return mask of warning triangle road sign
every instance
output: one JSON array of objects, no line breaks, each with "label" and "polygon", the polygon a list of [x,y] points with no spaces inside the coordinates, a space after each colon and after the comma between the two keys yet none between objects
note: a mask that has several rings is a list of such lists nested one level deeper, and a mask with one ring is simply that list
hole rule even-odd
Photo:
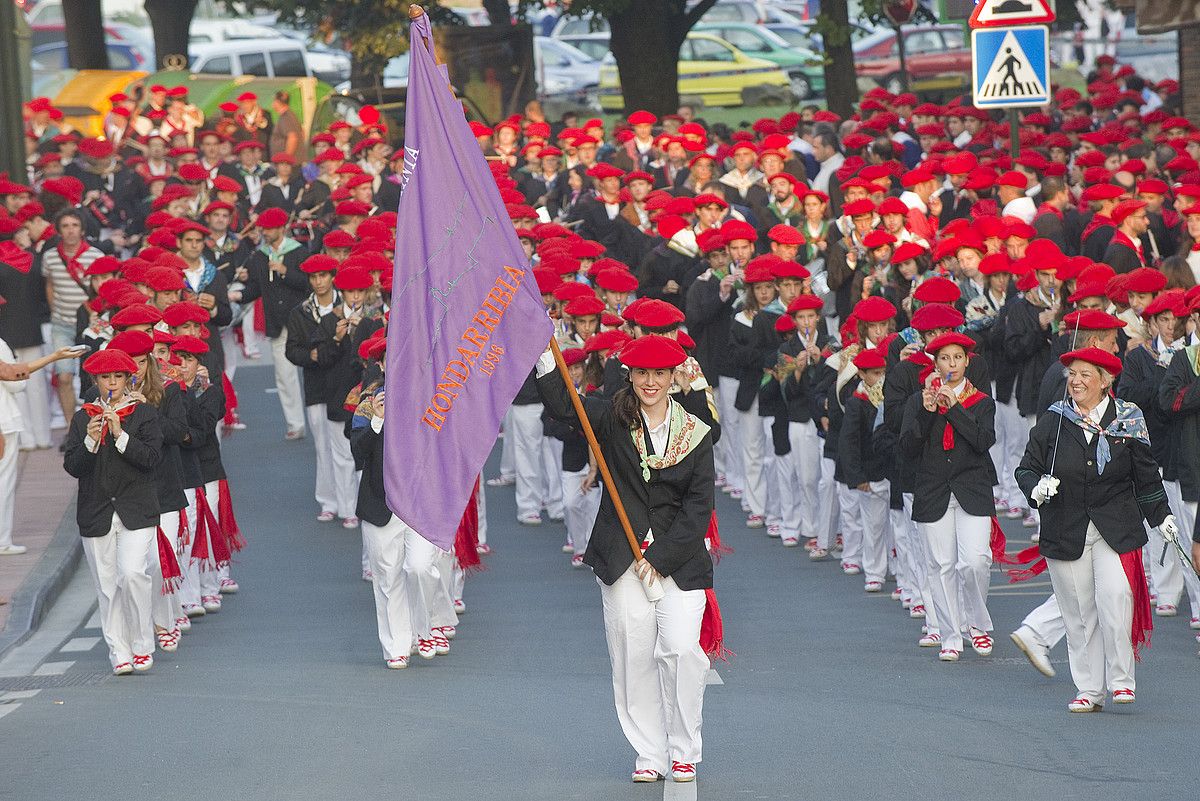
[{"label": "warning triangle road sign", "polygon": [[979,0],[969,20],[969,24],[972,28],[1034,24],[1043,24],[1053,22],[1056,18],[1055,12],[1050,8],[1049,0]]},{"label": "warning triangle road sign", "polygon": [[1004,98],[1018,101],[1034,98],[1041,98],[1047,95],[1046,88],[1019,42],[1013,31],[1007,31],[976,93],[976,97],[984,101],[994,101]]}]

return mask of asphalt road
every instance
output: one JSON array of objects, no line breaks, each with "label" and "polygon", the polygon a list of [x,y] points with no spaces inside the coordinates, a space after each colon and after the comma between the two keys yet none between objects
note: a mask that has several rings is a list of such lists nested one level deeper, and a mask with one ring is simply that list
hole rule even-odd
[{"label": "asphalt road", "polygon": [[716,574],[733,661],[718,664],[706,697],[705,756],[696,786],[630,784],[633,757],[614,716],[597,587],[587,571],[570,569],[561,525],[518,526],[511,488],[488,489],[490,555],[486,571],[467,580],[465,614],[449,655],[399,671],[386,671],[375,635],[371,588],[359,579],[360,536],[314,520],[312,441],[286,442],[268,368],[252,366],[237,373],[247,430],[236,434],[225,449],[240,521],[250,543],[233,570],[243,589],[219,612],[196,622],[176,654],[159,654],[150,674],[112,679],[94,620],[94,596],[85,573],[79,573],[36,637],[0,664],[0,798],[336,799],[341,797],[580,799],[670,798],[853,799],[865,798],[1178,799],[1194,797],[1198,658],[1186,616],[1157,621],[1153,647],[1139,666],[1137,705],[1096,715],[1069,715],[1064,707],[1073,695],[1063,646],[1053,653],[1059,677],[1046,680],[1030,668],[1005,636],[1048,591],[1043,580],[1011,589],[997,573],[991,605],[998,636],[994,656],[940,664],[933,649],[918,649],[919,625],[884,595],[864,595],[860,580],[741,527],[740,512],[722,495],[723,539],[737,551],[722,561]]}]

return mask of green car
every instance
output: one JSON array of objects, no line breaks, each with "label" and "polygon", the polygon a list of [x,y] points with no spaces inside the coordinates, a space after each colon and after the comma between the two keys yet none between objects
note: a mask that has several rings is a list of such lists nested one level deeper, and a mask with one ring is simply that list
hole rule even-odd
[{"label": "green car", "polygon": [[705,32],[718,36],[749,56],[778,64],[788,76],[793,92],[798,99],[823,97],[825,92],[824,63],[822,57],[811,50],[794,46],[775,33],[763,27],[747,23],[708,23],[700,22],[692,30]]}]

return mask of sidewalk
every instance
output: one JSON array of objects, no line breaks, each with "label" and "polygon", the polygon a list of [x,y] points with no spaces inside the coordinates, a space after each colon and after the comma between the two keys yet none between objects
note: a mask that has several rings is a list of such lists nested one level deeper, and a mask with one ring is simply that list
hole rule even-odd
[{"label": "sidewalk", "polygon": [[28,547],[27,553],[16,556],[0,556],[0,597],[8,601],[0,607],[0,653],[24,639],[40,620],[77,564],[82,552],[73,517],[75,482],[62,468],[62,455],[54,448],[20,453],[20,458],[14,526],[14,542]]}]

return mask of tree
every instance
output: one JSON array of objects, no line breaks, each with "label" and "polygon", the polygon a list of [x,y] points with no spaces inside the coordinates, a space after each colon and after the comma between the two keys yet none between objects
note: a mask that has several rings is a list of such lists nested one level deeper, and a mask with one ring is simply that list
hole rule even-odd
[{"label": "tree", "polygon": [[68,66],[73,69],[109,69],[109,63],[101,7],[101,0],[62,0],[63,17],[68,56]]},{"label": "tree", "polygon": [[157,67],[162,70],[180,56],[187,62],[190,25],[199,0],[144,0],[144,7],[151,23],[156,56]]},{"label": "tree", "polygon": [[[680,49],[689,31],[717,0],[701,0],[689,9],[686,0],[574,0],[565,13],[578,17],[589,13],[607,19],[610,30],[610,49],[616,61],[626,110],[644,109],[660,114],[673,113],[679,106],[678,79],[678,65]],[[520,11],[542,6],[541,0],[521,0]]]},{"label": "tree", "polygon": [[825,63],[824,67],[827,104],[828,108],[843,118],[849,118],[854,112],[853,106],[859,98],[853,50],[851,46],[848,4],[847,0],[822,0],[821,13],[817,18],[816,30],[821,34],[825,52]]}]

